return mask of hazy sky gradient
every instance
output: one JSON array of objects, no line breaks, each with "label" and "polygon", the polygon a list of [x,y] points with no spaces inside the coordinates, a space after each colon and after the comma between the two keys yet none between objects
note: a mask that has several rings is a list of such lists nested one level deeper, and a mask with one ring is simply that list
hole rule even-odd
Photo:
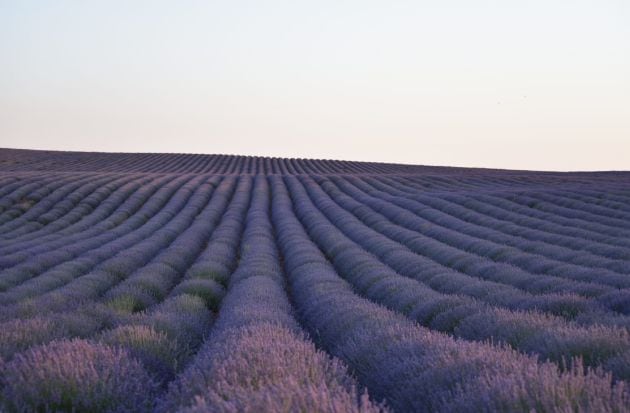
[{"label": "hazy sky gradient", "polygon": [[215,153],[364,160],[425,164],[555,170],[630,169],[630,7],[627,0],[379,1],[356,0],[282,1],[0,1],[0,147],[72,150]]}]

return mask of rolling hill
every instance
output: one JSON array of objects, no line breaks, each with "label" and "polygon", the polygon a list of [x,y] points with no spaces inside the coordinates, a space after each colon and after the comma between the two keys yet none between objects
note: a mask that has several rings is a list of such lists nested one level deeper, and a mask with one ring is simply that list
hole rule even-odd
[{"label": "rolling hill", "polygon": [[222,155],[62,152],[0,149],[0,411],[17,412],[45,411],[232,412],[250,411],[363,412],[386,410],[397,412],[557,411],[630,412],[630,172],[563,173],[423,166],[360,162]]}]

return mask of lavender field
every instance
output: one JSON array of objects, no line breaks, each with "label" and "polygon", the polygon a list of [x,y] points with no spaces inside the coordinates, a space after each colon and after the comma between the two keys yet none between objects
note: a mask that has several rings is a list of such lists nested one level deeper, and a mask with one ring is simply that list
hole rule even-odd
[{"label": "lavender field", "polygon": [[72,153],[2,149],[0,153],[0,412],[26,412],[630,412],[630,172],[556,173],[416,166],[375,163],[214,155]]}]

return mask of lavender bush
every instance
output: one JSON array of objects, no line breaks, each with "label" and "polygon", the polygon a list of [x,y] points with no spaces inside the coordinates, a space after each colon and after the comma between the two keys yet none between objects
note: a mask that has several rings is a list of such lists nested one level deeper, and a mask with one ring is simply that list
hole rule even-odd
[{"label": "lavender bush", "polygon": [[21,412],[44,411],[147,412],[151,410],[157,386],[152,378],[143,368],[139,362],[131,358],[126,351],[77,339],[70,341],[56,341],[46,345],[29,350],[17,356],[3,367],[3,381],[4,387],[2,397],[5,407],[9,411]]}]

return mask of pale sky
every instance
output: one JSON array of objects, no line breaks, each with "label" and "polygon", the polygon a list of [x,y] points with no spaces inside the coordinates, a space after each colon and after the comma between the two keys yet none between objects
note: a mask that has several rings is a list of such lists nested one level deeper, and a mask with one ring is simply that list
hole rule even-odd
[{"label": "pale sky", "polygon": [[630,3],[626,0],[501,0],[381,1],[359,0],[180,1],[0,0],[0,147],[90,151],[211,153],[362,160],[438,165],[554,170],[630,170]]}]

